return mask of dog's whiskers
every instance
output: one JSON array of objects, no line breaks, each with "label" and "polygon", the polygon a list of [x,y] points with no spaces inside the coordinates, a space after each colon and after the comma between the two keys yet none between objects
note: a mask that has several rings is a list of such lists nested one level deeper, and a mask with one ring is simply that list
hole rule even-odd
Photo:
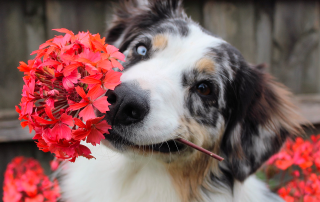
[{"label": "dog's whiskers", "polygon": [[171,151],[169,143],[166,141],[165,142],[168,146],[170,157],[170,163],[172,160],[171,155]]}]

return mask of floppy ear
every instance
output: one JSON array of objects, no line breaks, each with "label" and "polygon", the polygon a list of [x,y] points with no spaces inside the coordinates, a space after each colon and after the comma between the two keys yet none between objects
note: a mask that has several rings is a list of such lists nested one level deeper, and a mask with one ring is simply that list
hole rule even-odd
[{"label": "floppy ear", "polygon": [[156,26],[157,23],[166,18],[187,17],[186,16],[182,7],[182,1],[180,0],[121,0],[119,4],[115,7],[113,20],[110,26],[107,31],[106,42],[114,45],[122,51],[126,50],[126,42],[130,41],[136,37],[136,36],[152,26]]},{"label": "floppy ear", "polygon": [[300,116],[296,108],[291,101],[291,93],[281,84],[277,82],[267,73],[259,68],[250,67],[245,61],[240,61],[240,67],[236,72],[234,81],[230,83],[226,90],[228,101],[227,106],[231,108],[231,112],[228,116],[228,121],[222,147],[223,151],[226,155],[227,159],[226,163],[236,179],[242,181],[248,176],[255,172],[265,161],[279,150],[288,136],[302,134],[303,130],[300,124],[306,122],[304,118]]}]

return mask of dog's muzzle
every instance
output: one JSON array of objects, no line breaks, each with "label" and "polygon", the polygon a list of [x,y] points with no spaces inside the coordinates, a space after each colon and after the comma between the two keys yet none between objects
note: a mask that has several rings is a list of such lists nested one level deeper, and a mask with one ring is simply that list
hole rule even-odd
[{"label": "dog's muzzle", "polygon": [[[144,121],[148,115],[150,108],[150,95],[149,91],[141,89],[138,84],[132,83],[122,83],[112,91],[108,91],[106,95],[108,97],[108,101],[111,105],[109,106],[110,110],[106,114],[106,118],[109,124],[111,124],[112,128],[109,132],[110,134],[105,135],[106,139],[116,148],[122,150],[123,146],[128,146],[134,148],[138,148],[142,147],[143,149],[148,150],[158,151],[164,153],[168,153],[172,152],[181,151],[185,146],[181,144],[172,139],[167,141],[154,144],[144,145],[139,145],[134,141],[135,137],[135,131],[142,127]],[[145,134],[146,137],[151,134]]]},{"label": "dog's muzzle", "polygon": [[132,84],[123,83],[116,87],[114,91],[108,91],[107,93],[108,101],[111,105],[110,110],[107,114],[108,118],[111,122],[109,123],[113,126],[128,126],[142,121],[147,115],[149,111],[150,105],[149,107],[147,92],[139,88],[136,84]]}]

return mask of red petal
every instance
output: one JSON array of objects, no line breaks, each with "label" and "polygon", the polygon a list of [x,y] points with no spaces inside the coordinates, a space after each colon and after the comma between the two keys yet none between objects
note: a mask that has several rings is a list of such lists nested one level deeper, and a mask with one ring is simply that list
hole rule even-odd
[{"label": "red petal", "polygon": [[62,28],[58,29],[51,29],[53,30],[61,33],[65,33],[69,34],[73,36],[75,34],[73,32],[65,28]]},{"label": "red petal", "polygon": [[115,52],[110,55],[110,56],[120,60],[124,62],[125,62],[125,55],[119,52]]},{"label": "red petal", "polygon": [[104,45],[99,42],[95,40],[93,40],[92,43],[94,44],[95,48],[99,50],[100,51],[108,52],[107,51],[107,49],[103,46]]},{"label": "red petal", "polygon": [[88,136],[90,132],[90,130],[88,131],[85,129],[82,128],[75,130],[72,132],[73,138],[73,139],[78,140],[82,140]]},{"label": "red petal", "polygon": [[15,106],[16,112],[20,114],[21,113],[21,109],[17,106]]},{"label": "red petal", "polygon": [[72,138],[71,129],[66,125],[62,123],[57,123],[52,129],[51,131],[52,135],[56,135],[59,140],[63,139],[70,140]]},{"label": "red petal", "polygon": [[54,99],[51,97],[49,98],[45,101],[48,107],[52,109],[54,108]]},{"label": "red petal", "polygon": [[74,56],[67,54],[61,54],[60,57],[62,60],[69,61],[74,61]]},{"label": "red petal", "polygon": [[22,127],[23,128],[24,128],[28,125],[28,121],[24,121],[20,123]]},{"label": "red petal", "polygon": [[92,87],[89,91],[87,95],[89,97],[93,100],[94,100],[102,95],[106,93],[106,90],[104,90],[101,88],[101,84],[97,84],[99,85],[95,85],[93,88]]},{"label": "red petal", "polygon": [[71,82],[68,78],[64,77],[62,80],[63,87],[67,90],[69,91],[70,90],[74,88],[74,86],[73,82]]},{"label": "red petal", "polygon": [[37,145],[40,151],[41,150],[44,152],[48,152],[51,151],[47,148],[49,147],[45,141],[43,140],[38,140]]},{"label": "red petal", "polygon": [[123,70],[123,67],[116,59],[112,58],[110,59],[113,66],[114,67],[116,67],[120,69],[121,70]]},{"label": "red petal", "polygon": [[36,50],[30,53],[32,54],[29,55],[33,55],[40,52],[41,51],[43,50]]},{"label": "red petal", "polygon": [[81,112],[79,113],[79,117],[82,117],[84,121],[88,121],[86,120],[96,118],[92,104],[87,105],[82,111],[81,109]]},{"label": "red petal", "polygon": [[99,117],[92,119],[87,120],[86,124],[88,125],[86,126],[90,125],[90,128],[92,124],[97,124],[105,117],[103,116],[101,117]]},{"label": "red petal", "polygon": [[34,119],[37,119],[35,120],[41,124],[45,124],[46,125],[55,123],[55,121],[49,121],[42,118],[38,116],[33,116]]},{"label": "red petal", "polygon": [[90,149],[87,147],[83,145],[79,145],[78,150],[79,148],[79,155],[83,156],[89,159],[94,158],[91,154],[90,156],[91,152]]},{"label": "red petal", "polygon": [[86,125],[79,119],[78,118],[74,118],[75,124],[81,128],[86,128]]},{"label": "red petal", "polygon": [[84,90],[82,89],[84,88],[82,88],[78,86],[75,88],[77,92],[81,97],[85,99],[86,98],[86,94]]},{"label": "red petal", "polygon": [[92,76],[89,76],[85,77],[86,78],[79,80],[82,82],[88,84],[98,84],[102,82],[98,79],[92,77]]},{"label": "red petal", "polygon": [[73,83],[77,83],[79,81],[77,80],[81,78],[81,74],[76,70],[74,70],[67,78]]},{"label": "red petal", "polygon": [[69,109],[73,110],[77,110],[82,108],[88,105],[88,103],[78,103],[76,104],[71,105],[70,104]]},{"label": "red petal", "polygon": [[[37,53],[37,56],[34,58],[36,59],[40,58],[46,53],[47,49],[41,49],[43,50],[39,50]],[[35,53],[37,52],[35,51],[30,54],[31,55]]]},{"label": "red petal", "polygon": [[94,107],[95,107],[102,113],[106,113],[104,112],[109,111],[109,107],[108,106],[110,105],[107,100],[107,96],[104,96],[100,98],[93,102]]},{"label": "red petal", "polygon": [[110,70],[106,73],[104,81],[104,87],[108,89],[114,90],[115,87],[121,83],[120,78],[122,74],[121,72],[117,72],[112,70]]},{"label": "red petal", "polygon": [[45,109],[45,111],[48,117],[53,121],[57,121],[57,120],[53,115],[51,110],[49,106],[46,106]]},{"label": "red petal", "polygon": [[49,144],[57,143],[57,136],[53,134],[51,129],[48,128],[46,129],[42,132],[42,136],[45,142]]},{"label": "red petal", "polygon": [[94,75],[99,73],[98,69],[90,64],[86,64],[85,66],[86,72],[87,70],[90,75]]},{"label": "red petal", "polygon": [[97,65],[98,68],[101,68],[108,71],[108,70],[112,69],[112,63],[108,60],[104,60],[97,63]]},{"label": "red petal", "polygon": [[57,61],[53,60],[49,60],[45,62],[40,65],[41,66],[47,66],[56,65],[60,65],[61,63]]},{"label": "red petal", "polygon": [[77,62],[88,63],[94,66],[95,65],[91,60],[84,58],[80,58],[76,60],[79,61]]},{"label": "red petal", "polygon": [[72,64],[65,67],[63,71],[64,76],[68,76],[76,69],[81,66],[83,65],[80,63],[74,63],[76,64]]},{"label": "red petal", "polygon": [[72,127],[74,126],[73,119],[74,118],[70,115],[65,114],[67,113],[63,113],[61,116],[60,121],[63,123],[68,125]]},{"label": "red petal", "polygon": [[33,68],[31,68],[25,63],[21,61],[19,62],[20,64],[21,65],[17,68],[22,72],[31,72],[29,71]]},{"label": "red petal", "polygon": [[49,41],[48,41],[44,43],[39,46],[39,49],[42,49],[48,47],[46,46],[51,46],[60,47],[58,45]]},{"label": "red petal", "polygon": [[111,127],[107,122],[106,120],[102,120],[104,121],[99,122],[101,123],[95,124],[95,127],[103,133],[105,133],[109,134],[109,131],[107,130],[111,129]]},{"label": "red petal", "polygon": [[107,49],[107,53],[110,54],[111,54],[119,50],[119,49],[114,46],[110,45],[109,45],[105,48]]},{"label": "red petal", "polygon": [[101,139],[105,139],[104,135],[98,130],[96,129],[92,129],[88,136],[87,135],[87,139],[86,142],[89,143],[90,143],[95,146],[96,144],[100,144]]}]

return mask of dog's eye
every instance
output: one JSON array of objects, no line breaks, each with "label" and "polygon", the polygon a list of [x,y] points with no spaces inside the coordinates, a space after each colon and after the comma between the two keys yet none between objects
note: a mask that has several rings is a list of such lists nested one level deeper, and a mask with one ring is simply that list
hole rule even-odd
[{"label": "dog's eye", "polygon": [[202,95],[210,95],[211,91],[211,89],[209,85],[210,84],[205,83],[207,82],[201,82],[203,83],[199,83],[196,87],[197,92]]},{"label": "dog's eye", "polygon": [[144,56],[145,56],[147,52],[147,48],[145,46],[141,45],[139,45],[138,47],[137,45],[136,51],[139,55]]}]

